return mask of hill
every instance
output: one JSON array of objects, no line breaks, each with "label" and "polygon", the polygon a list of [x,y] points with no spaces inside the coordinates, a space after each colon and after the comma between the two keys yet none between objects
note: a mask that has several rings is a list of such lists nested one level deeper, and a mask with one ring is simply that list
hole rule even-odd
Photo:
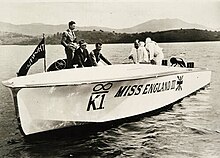
[{"label": "hill", "polygon": [[157,20],[151,20],[141,24],[134,26],[134,27],[117,30],[117,32],[132,33],[137,33],[149,31],[153,32],[162,31],[170,30],[181,29],[192,29],[197,28],[195,29],[210,30],[214,30],[211,28],[209,28],[205,26],[196,24],[190,23],[185,22],[179,19],[161,19]]},{"label": "hill", "polygon": [[[150,31],[152,32],[179,29],[193,29],[191,28],[201,29],[214,30],[208,27],[196,24],[188,23],[178,19],[159,19],[157,20],[151,20],[133,27],[120,29],[116,29],[105,27],[94,26],[82,27],[78,26],[77,25],[76,30],[83,31],[102,31],[122,33],[138,33]],[[0,22],[0,30],[3,32],[10,32],[27,35],[38,36],[36,35],[41,35],[44,33],[48,35],[55,34],[58,32],[62,32],[68,28],[67,24],[53,25],[51,25],[39,23],[28,24],[16,25],[13,24]]]},{"label": "hill", "polygon": [[0,45],[4,45],[6,44],[10,45],[18,43],[23,41],[27,41],[35,37],[27,35],[25,35],[17,33],[5,32],[0,32]]}]

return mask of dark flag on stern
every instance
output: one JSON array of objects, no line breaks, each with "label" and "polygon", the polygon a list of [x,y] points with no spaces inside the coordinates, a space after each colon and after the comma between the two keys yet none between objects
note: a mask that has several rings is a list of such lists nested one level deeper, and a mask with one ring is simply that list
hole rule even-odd
[{"label": "dark flag on stern", "polygon": [[45,52],[46,54],[45,47],[45,37],[43,37],[43,38],[36,48],[35,49],[34,51],[24,64],[23,64],[17,73],[17,76],[26,76],[28,72],[28,71],[32,65],[38,61],[38,59],[44,58],[45,60]]}]

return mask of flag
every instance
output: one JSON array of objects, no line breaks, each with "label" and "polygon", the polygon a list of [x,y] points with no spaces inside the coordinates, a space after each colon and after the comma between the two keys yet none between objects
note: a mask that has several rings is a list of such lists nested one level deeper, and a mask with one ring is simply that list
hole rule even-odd
[{"label": "flag", "polygon": [[35,49],[34,51],[24,64],[23,64],[17,73],[17,76],[23,76],[27,75],[27,73],[31,66],[39,60],[37,59],[45,58],[45,39],[43,36],[43,38],[36,48]]}]

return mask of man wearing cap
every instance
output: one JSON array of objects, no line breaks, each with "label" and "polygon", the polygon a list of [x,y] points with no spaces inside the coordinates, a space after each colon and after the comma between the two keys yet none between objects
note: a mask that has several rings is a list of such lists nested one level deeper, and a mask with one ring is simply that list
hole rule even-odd
[{"label": "man wearing cap", "polygon": [[80,40],[82,41],[79,41],[79,48],[75,51],[75,55],[73,60],[73,64],[77,64],[79,68],[80,67],[87,67],[92,66],[91,63],[92,63],[87,48],[86,49],[87,44],[84,40]]},{"label": "man wearing cap", "polygon": [[73,63],[72,62],[74,55],[74,53],[78,46],[77,47],[76,36],[74,32],[75,26],[76,23],[74,21],[70,21],[69,24],[69,29],[67,29],[67,30],[63,32],[61,42],[62,45],[64,46],[67,59],[67,63],[66,68],[72,68]]}]

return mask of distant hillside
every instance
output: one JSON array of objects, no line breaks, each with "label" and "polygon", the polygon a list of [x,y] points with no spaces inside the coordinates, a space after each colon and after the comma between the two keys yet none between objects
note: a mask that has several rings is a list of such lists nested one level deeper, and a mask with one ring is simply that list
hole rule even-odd
[{"label": "distant hillside", "polygon": [[[118,29],[109,28],[105,27],[94,26],[82,27],[78,26],[77,25],[76,30],[85,31],[104,31],[122,33],[139,33],[149,31],[154,32],[158,31],[162,31],[178,29],[190,29],[194,28],[199,29],[204,29],[211,30],[213,29],[201,25],[188,23],[178,19],[160,19],[158,20],[151,20],[141,24],[135,26],[130,28]],[[67,24],[56,25],[52,25],[37,23],[31,24],[15,25],[13,24],[0,22],[0,31],[5,32],[11,32],[20,34],[36,36],[37,35],[41,35],[44,33],[47,35],[55,34],[58,32],[62,32],[68,28]]]},{"label": "distant hillside", "polygon": [[[50,25],[38,23],[29,24],[19,25],[15,25],[13,24],[0,22],[0,31],[5,32],[9,32],[21,34],[34,36],[41,35],[44,33],[47,35],[56,34],[57,32],[61,32],[65,31],[68,27],[68,25],[66,24],[54,25]],[[95,30],[97,31],[101,30],[106,31],[113,31],[113,29],[105,27],[92,26],[84,27],[78,27],[77,25],[76,30],[85,31],[91,31]]]},{"label": "distant hillside", "polygon": [[17,43],[27,41],[35,37],[31,36],[30,36],[17,33],[5,32],[0,32],[0,45],[3,45],[8,44],[8,45]]},{"label": "distant hillside", "polygon": [[52,34],[63,31],[65,30],[67,26],[65,25],[49,25],[38,23],[30,24],[16,25],[8,23],[4,23],[0,22],[0,30],[3,32],[10,32],[22,34],[26,35],[30,35],[34,36],[41,35],[44,33],[50,35],[48,34]]},{"label": "distant hillside", "polygon": [[[77,40],[79,41],[79,40],[83,39],[88,43],[94,43],[98,42],[107,43],[132,43],[137,39],[138,39],[144,42],[147,37],[150,37],[157,42],[185,42],[206,41],[220,41],[220,32],[214,31],[210,31],[194,29],[180,29],[176,30],[164,31],[153,32],[133,33],[134,34],[120,33],[111,32],[99,31],[76,31]],[[26,38],[23,38],[22,34],[21,37],[17,37],[17,40],[10,41],[10,43],[2,43],[5,44],[28,45],[37,45],[42,37],[36,36],[23,36]],[[61,32],[56,34],[52,35],[46,37],[46,43],[51,45],[56,44],[60,44],[62,34]],[[19,39],[23,39],[24,40],[18,40]]]},{"label": "distant hillside", "polygon": [[208,30],[212,30],[212,29],[205,26],[196,24],[188,23],[178,19],[161,19],[157,20],[151,20],[141,24],[134,26],[134,27],[117,30],[117,32],[132,33],[137,33],[149,31],[153,32],[162,31],[172,30],[179,29],[197,29]]}]

